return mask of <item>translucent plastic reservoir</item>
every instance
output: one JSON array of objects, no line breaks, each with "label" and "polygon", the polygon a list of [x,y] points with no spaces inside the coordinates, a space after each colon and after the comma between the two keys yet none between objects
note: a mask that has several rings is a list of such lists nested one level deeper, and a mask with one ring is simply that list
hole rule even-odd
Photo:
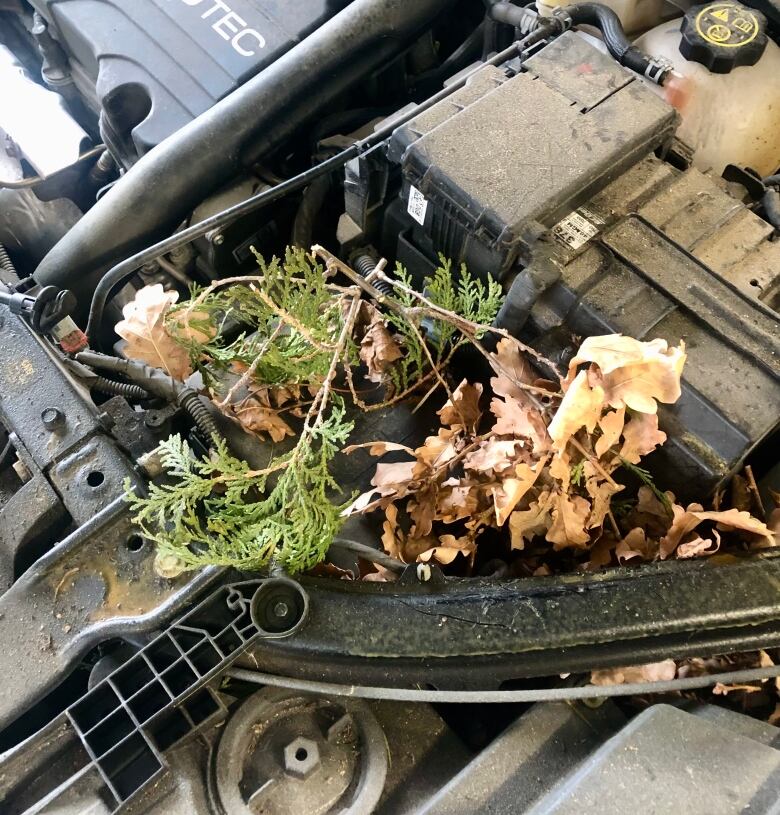
[{"label": "translucent plastic reservoir", "polygon": [[676,75],[662,88],[651,86],[680,112],[683,121],[677,135],[695,150],[694,165],[701,170],[711,170],[720,175],[726,165],[732,163],[750,167],[765,176],[775,172],[780,164],[780,48],[770,38],[763,55],[755,65],[738,67],[725,74],[715,74],[699,63],[686,60],[680,52],[680,23],[679,18],[660,25],[646,33],[636,41],[637,46],[651,55],[668,59],[674,66]]}]

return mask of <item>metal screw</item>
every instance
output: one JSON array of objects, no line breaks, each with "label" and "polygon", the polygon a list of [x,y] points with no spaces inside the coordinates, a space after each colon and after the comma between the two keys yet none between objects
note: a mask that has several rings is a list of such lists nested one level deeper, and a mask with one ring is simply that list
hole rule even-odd
[{"label": "metal screw", "polygon": [[59,426],[63,421],[64,417],[61,411],[54,407],[47,407],[41,414],[41,419],[44,427],[50,430],[53,430]]},{"label": "metal screw", "polygon": [[278,601],[273,608],[273,614],[279,618],[285,618],[289,612],[289,607],[286,602],[282,601]]}]

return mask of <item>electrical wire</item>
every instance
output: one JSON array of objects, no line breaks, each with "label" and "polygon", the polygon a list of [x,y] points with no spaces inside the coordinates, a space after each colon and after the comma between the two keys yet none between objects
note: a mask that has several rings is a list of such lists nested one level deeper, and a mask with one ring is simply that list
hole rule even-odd
[{"label": "electrical wire", "polygon": [[227,671],[227,676],[237,680],[268,686],[278,687],[314,694],[405,702],[436,703],[521,703],[554,702],[666,693],[705,688],[719,683],[728,684],[741,684],[780,677],[780,665],[764,668],[742,670],[662,681],[602,686],[593,685],[519,690],[466,691],[450,690],[430,690],[349,685],[298,679],[236,668]]},{"label": "electrical wire", "polygon": [[552,30],[543,24],[539,29],[516,42],[415,107],[384,125],[369,136],[314,166],[227,209],[223,210],[160,241],[117,264],[102,277],[93,294],[86,332],[93,346],[97,347],[104,308],[114,289],[140,268],[164,254],[171,252],[214,230],[220,230],[237,219],[256,211],[308,186],[318,178],[342,167],[350,161],[382,142],[397,128],[464,86],[471,76],[486,65],[498,65],[516,56],[523,57],[525,51],[548,36]]}]

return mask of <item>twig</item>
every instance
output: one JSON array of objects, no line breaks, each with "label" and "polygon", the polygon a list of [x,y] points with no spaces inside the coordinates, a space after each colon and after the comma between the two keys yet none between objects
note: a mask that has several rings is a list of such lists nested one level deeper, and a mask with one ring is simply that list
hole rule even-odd
[{"label": "twig", "polygon": [[270,336],[266,339],[257,355],[247,370],[234,385],[230,388],[225,397],[222,401],[217,403],[217,408],[224,409],[229,405],[237,392],[248,383],[255,373],[261,360],[272,343],[278,335],[282,327],[283,323],[279,322]]},{"label": "twig", "polygon": [[618,485],[606,471],[595,456],[587,450],[572,436],[569,440],[569,443],[588,460],[600,475],[611,485],[617,487]]},{"label": "twig", "polygon": [[762,501],[752,469],[752,465],[746,465],[744,469],[747,479],[748,486],[755,500],[757,507],[759,508],[764,519],[766,519],[766,511]]}]

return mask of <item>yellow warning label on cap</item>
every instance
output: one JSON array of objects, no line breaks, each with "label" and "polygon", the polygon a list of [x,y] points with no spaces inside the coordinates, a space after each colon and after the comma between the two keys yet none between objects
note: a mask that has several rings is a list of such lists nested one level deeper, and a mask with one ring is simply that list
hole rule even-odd
[{"label": "yellow warning label on cap", "polygon": [[739,48],[753,41],[759,33],[759,26],[757,18],[751,11],[743,6],[728,2],[718,2],[705,7],[696,17],[695,26],[697,33],[706,41],[720,47]]}]

